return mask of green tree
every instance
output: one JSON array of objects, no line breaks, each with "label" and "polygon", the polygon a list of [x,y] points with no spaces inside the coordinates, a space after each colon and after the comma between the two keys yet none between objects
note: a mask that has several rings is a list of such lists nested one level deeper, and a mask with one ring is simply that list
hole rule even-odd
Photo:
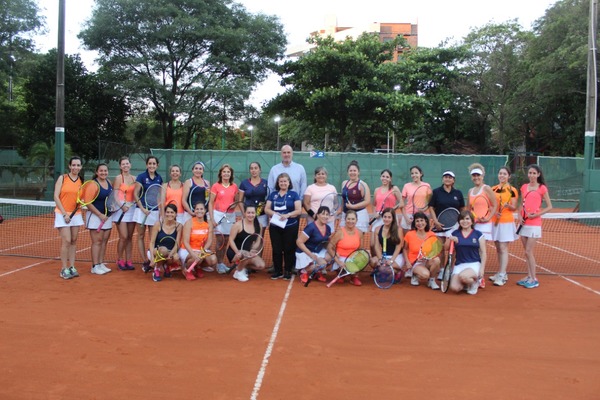
[{"label": "green tree", "polygon": [[529,75],[519,95],[529,99],[529,106],[524,110],[529,122],[529,128],[526,134],[527,150],[552,155],[574,156],[583,153],[586,98],[587,61],[588,43],[589,1],[581,0],[562,0],[554,4],[534,26],[535,37],[531,42],[526,55],[526,60],[529,70]]},{"label": "green tree", "polygon": [[[125,123],[129,108],[124,99],[113,95],[113,89],[96,75],[88,73],[79,57],[67,55],[65,59],[65,117],[66,133],[65,142],[70,144],[75,153],[86,159],[96,159],[99,139],[120,142],[124,141]],[[19,153],[27,157],[34,143],[42,141],[49,145],[53,139],[55,122],[56,62],[57,52],[53,50],[40,58],[39,62],[33,69],[28,80],[24,86],[24,95],[27,105],[25,123],[28,129],[20,136]]]},{"label": "green tree", "polygon": [[126,0],[98,0],[91,19],[79,36],[88,48],[99,52],[103,73],[109,74],[130,97],[142,103],[151,103],[161,122],[165,147],[171,148],[175,141],[175,121],[192,124],[191,128],[178,130],[178,134],[189,135],[180,141],[185,145],[191,143],[191,135],[220,121],[223,108],[230,115],[238,111],[244,100],[248,98],[252,87],[265,78],[266,74],[282,56],[286,42],[282,27],[275,17],[262,14],[252,15],[242,6],[227,0],[148,0],[144,1]]},{"label": "green tree", "polygon": [[[403,37],[383,44],[377,35],[364,34],[355,40],[350,38],[338,43],[331,37],[315,37],[308,40],[317,47],[299,59],[285,63],[281,70],[282,84],[287,87],[286,91],[269,103],[265,111],[271,115],[280,114],[285,115],[283,133],[291,127],[295,137],[300,137],[323,149],[323,137],[327,136],[327,149],[347,151],[357,147],[370,151],[381,144],[382,140],[395,122],[407,129],[413,120],[406,117],[407,113],[416,113],[424,103],[416,93],[394,92],[399,74],[398,63],[391,63],[393,49],[405,43]],[[293,127],[288,124],[291,120],[302,122]],[[357,146],[356,140],[359,136],[361,140]]]}]

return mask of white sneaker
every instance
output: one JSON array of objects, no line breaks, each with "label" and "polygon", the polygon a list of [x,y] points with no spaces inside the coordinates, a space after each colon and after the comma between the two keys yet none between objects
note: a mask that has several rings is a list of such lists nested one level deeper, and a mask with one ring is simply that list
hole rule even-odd
[{"label": "white sneaker", "polygon": [[202,270],[206,272],[213,272],[216,270],[211,266],[204,266],[206,267],[202,267]]},{"label": "white sneaker", "polygon": [[411,278],[413,275],[412,269],[409,269],[405,272],[404,277],[407,278]]},{"label": "white sneaker", "polygon": [[112,271],[112,270],[103,263],[101,263],[100,265],[99,263],[100,268],[106,272],[104,273],[108,273]]},{"label": "white sneaker", "polygon": [[238,270],[236,270],[233,275],[233,278],[236,279],[241,282],[245,282],[249,280],[247,273],[248,272],[244,269],[240,271]]},{"label": "white sneaker", "polygon": [[428,282],[427,286],[433,290],[439,290],[440,288],[439,286],[436,282],[434,278],[430,278]]},{"label": "white sneaker", "polygon": [[495,279],[493,280],[493,284],[496,286],[502,286],[506,284],[508,280],[508,278],[506,274],[499,274],[501,273],[497,274]]},{"label": "white sneaker", "polygon": [[101,264],[96,264],[91,268],[91,272],[92,274],[103,275],[107,273],[106,271],[101,268]]},{"label": "white sneaker", "polygon": [[417,276],[413,275],[411,277],[411,285],[414,286],[419,286],[420,282],[419,284],[419,278]]},{"label": "white sneaker", "polygon": [[467,293],[471,295],[473,295],[477,294],[479,286],[479,280],[476,280],[475,282],[468,286],[468,287],[466,290]]},{"label": "white sneaker", "polygon": [[441,281],[443,278],[444,268],[441,268],[438,274],[438,275],[437,279]]}]

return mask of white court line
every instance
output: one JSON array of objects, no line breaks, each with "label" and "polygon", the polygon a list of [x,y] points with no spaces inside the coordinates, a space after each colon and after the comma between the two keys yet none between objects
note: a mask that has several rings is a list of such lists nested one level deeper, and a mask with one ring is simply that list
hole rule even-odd
[{"label": "white court line", "polygon": [[[548,273],[559,277],[562,279],[566,280],[568,282],[580,287],[593,293],[597,295],[600,295],[600,291],[595,290],[576,281],[561,274],[555,272],[536,263],[536,267]],[[526,263],[526,260],[513,254],[509,252],[510,256]]]},{"label": "white court line", "polygon": [[538,241],[537,243],[550,248],[567,254],[574,257],[578,257],[590,262],[600,264],[600,260],[592,259],[573,252],[567,250],[559,247]]},{"label": "white court line", "polygon": [[51,261],[55,261],[53,260],[45,260],[37,263],[31,264],[17,269],[0,274],[0,278],[6,276],[25,270],[29,269],[42,264]]},{"label": "white court line", "polygon": [[257,400],[262,384],[266,369],[268,365],[270,356],[271,356],[273,347],[278,334],[279,329],[287,304],[294,281],[294,276],[293,276],[289,283],[287,290],[283,299],[281,307],[267,347],[264,355],[262,360],[261,367],[258,373],[255,381],[254,388],[251,395],[251,400]]}]

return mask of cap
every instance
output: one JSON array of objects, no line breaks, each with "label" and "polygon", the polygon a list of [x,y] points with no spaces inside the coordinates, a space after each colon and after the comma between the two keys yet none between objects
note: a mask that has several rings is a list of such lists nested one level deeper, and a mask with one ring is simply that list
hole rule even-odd
[{"label": "cap", "polygon": [[483,175],[483,171],[479,168],[473,168],[475,169],[471,170],[470,174],[472,175],[476,174]]},{"label": "cap", "polygon": [[449,170],[444,172],[443,172],[442,176],[444,176],[448,175],[454,178],[455,178],[455,174],[451,171]]}]

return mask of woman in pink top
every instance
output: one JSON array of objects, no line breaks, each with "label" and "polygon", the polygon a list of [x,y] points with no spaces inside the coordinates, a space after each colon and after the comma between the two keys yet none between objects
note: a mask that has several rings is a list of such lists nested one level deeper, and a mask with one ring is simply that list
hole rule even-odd
[{"label": "woman in pink top", "polygon": [[[527,204],[527,209],[534,209],[540,211],[530,212],[526,215],[526,219],[524,222],[522,204],[519,208],[520,224],[523,225],[519,233],[524,248],[529,275],[517,282],[517,284],[526,288],[536,288],[540,286],[536,276],[536,263],[533,251],[535,245],[542,233],[542,221],[541,216],[552,209],[552,205],[541,168],[537,165],[533,164],[528,167],[528,175],[529,183],[525,184],[521,187],[521,196]],[[537,204],[530,204],[533,197],[526,197],[532,191],[537,191],[547,207],[542,208],[542,201]]]},{"label": "woman in pink top", "polygon": [[[314,183],[308,186],[303,197],[303,206],[309,216],[307,219],[307,224],[315,220],[315,216],[321,204],[321,202],[326,195],[333,193],[337,193],[335,186],[327,182],[328,173],[325,167],[320,166],[315,169],[314,179]],[[328,224],[331,228],[333,232],[335,228],[334,223],[336,216],[332,214],[329,219]],[[341,211],[341,207],[340,209],[337,211]]]},{"label": "woman in pink top", "polygon": [[[402,210],[403,218],[401,222],[401,226],[405,234],[412,229],[413,215],[418,212],[422,212],[427,214],[428,206],[420,210],[415,208],[414,201],[415,203],[415,192],[423,186],[428,187],[428,193],[431,194],[432,192],[430,184],[422,181],[424,175],[422,169],[418,166],[415,165],[410,167],[411,182],[406,183],[403,187],[402,192],[402,197],[405,205]],[[420,192],[422,192],[421,188]]]},{"label": "woman in pink top", "polygon": [[[177,207],[177,214],[176,221],[183,225],[186,219],[185,217],[183,205],[183,188],[184,184],[180,181],[181,175],[181,169],[179,165],[172,165],[169,170],[170,172],[170,181],[163,183],[163,193],[164,197],[162,204],[166,205],[173,204]],[[164,219],[164,208],[160,210],[161,212],[161,219]]]},{"label": "woman in pink top", "polygon": [[[211,222],[216,231],[223,235],[222,240],[228,243],[230,231],[236,216],[234,215],[223,218],[229,207],[233,203],[238,200],[239,189],[234,182],[234,169],[228,164],[223,164],[219,170],[218,175],[218,181],[211,188],[210,194],[209,211]],[[220,273],[226,273],[228,269],[223,262],[224,256],[227,248],[218,241],[217,244],[217,257],[218,263],[217,268]],[[218,240],[221,240],[220,234]]]},{"label": "woman in pink top", "polygon": [[115,177],[113,184],[114,188],[119,190],[125,194],[125,203],[122,208],[112,216],[112,220],[116,223],[119,236],[117,247],[117,267],[121,270],[133,270],[132,254],[133,236],[136,224],[134,217],[135,206],[134,199],[135,177],[130,174],[131,165],[129,157],[125,156],[120,158],[119,165],[121,173]]}]

